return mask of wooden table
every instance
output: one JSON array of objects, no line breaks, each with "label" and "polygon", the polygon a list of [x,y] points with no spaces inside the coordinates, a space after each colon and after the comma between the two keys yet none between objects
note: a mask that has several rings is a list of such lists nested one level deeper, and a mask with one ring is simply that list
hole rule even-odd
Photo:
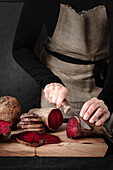
[{"label": "wooden table", "polygon": [[[57,144],[49,144],[43,145],[39,147],[30,147],[22,144],[11,142],[12,141],[2,142],[0,144],[0,156],[30,156],[49,157],[104,157],[108,148],[107,144],[105,142],[102,138],[87,138],[75,139],[71,139],[67,138],[65,129],[66,127],[66,123],[61,126],[61,128],[56,132],[51,133],[59,137],[62,141],[61,143]],[[17,131],[12,131],[12,134],[18,133],[22,131],[19,130],[15,130]]]}]

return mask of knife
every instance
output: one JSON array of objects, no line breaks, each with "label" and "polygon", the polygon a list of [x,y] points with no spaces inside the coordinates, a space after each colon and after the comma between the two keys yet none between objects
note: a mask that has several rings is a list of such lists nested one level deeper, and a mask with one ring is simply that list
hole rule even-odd
[{"label": "knife", "polygon": [[72,117],[75,116],[76,116],[80,119],[81,123],[81,126],[86,129],[91,130],[91,129],[87,124],[79,115],[74,109],[72,109],[67,100],[68,99],[64,99],[63,103],[62,101],[62,106],[64,113]]}]

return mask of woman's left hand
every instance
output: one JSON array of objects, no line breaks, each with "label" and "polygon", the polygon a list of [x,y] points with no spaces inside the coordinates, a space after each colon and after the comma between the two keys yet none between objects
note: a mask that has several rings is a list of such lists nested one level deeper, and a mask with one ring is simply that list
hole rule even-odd
[{"label": "woman's left hand", "polygon": [[[107,106],[105,104],[103,100],[99,100],[98,98],[93,98],[91,99],[84,103],[84,104],[80,112],[80,117],[81,117],[85,120],[89,120],[90,123],[94,123],[96,121],[95,125],[98,126],[102,125],[110,116],[110,113]],[[96,119],[99,118],[98,120]]]}]

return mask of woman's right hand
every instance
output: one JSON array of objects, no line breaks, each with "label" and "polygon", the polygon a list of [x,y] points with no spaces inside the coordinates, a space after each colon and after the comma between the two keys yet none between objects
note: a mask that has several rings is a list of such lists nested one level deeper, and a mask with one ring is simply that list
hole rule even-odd
[{"label": "woman's right hand", "polygon": [[63,84],[57,83],[51,83],[47,85],[46,85],[44,89],[45,96],[46,100],[53,104],[55,104],[57,108],[60,108],[63,101],[67,96],[68,91],[67,88],[62,85]]}]

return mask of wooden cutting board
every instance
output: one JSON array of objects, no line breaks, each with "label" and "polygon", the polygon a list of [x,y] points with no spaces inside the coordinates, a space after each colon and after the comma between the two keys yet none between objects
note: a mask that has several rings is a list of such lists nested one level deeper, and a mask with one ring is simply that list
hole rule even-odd
[{"label": "wooden cutting board", "polygon": [[[51,134],[58,136],[62,141],[61,143],[57,144],[49,144],[43,145],[39,147],[30,147],[22,144],[10,142],[10,141],[0,143],[0,156],[30,156],[49,157],[104,157],[108,148],[107,144],[105,142],[102,138],[91,138],[75,139],[71,139],[67,138],[65,128],[66,128],[66,124],[62,124],[64,125],[56,132],[54,132]],[[15,131],[13,131],[12,134],[22,132],[19,130]]]}]

